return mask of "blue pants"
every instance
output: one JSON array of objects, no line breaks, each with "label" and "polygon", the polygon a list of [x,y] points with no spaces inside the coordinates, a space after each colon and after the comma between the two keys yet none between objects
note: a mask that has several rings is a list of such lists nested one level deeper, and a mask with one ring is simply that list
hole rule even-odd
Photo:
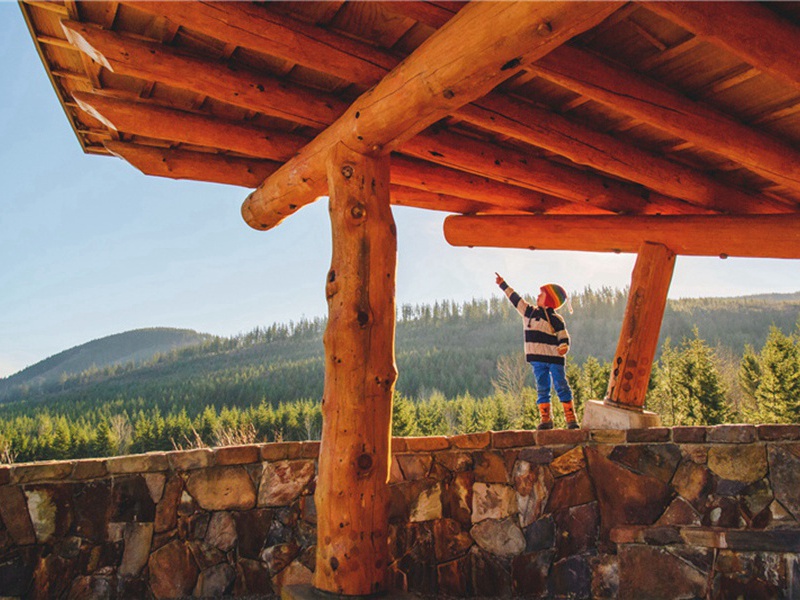
[{"label": "blue pants", "polygon": [[573,398],[571,389],[566,378],[565,369],[565,365],[534,361],[530,363],[532,367],[536,383],[538,395],[537,400],[537,404],[550,404],[551,377],[558,398],[563,403],[572,401]]}]

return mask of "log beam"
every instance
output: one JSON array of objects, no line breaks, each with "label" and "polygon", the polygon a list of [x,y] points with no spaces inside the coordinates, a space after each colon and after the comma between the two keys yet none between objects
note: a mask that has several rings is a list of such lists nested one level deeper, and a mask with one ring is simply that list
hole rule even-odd
[{"label": "log beam", "polygon": [[71,21],[62,21],[62,27],[70,43],[112,72],[166,84],[211,97],[229,104],[319,129],[323,128],[335,120],[346,109],[346,104],[333,95],[315,91],[271,77],[242,69],[232,70],[226,63],[192,57],[175,51],[162,44],[125,36],[87,24]]},{"label": "log beam", "polygon": [[800,28],[785,20],[758,2],[720,2],[714,3],[665,1],[641,3],[645,8],[675,23],[699,37],[724,48],[747,63],[800,91],[800,47],[797,42],[800,37]]},{"label": "log beam", "polygon": [[315,501],[317,512],[317,555],[313,584],[317,589],[336,594],[369,595],[387,590],[388,565],[388,524],[392,394],[397,374],[394,357],[396,246],[396,231],[389,204],[389,157],[372,158],[356,154],[341,144],[336,146],[327,161],[327,173],[330,180],[330,210],[333,238],[333,255],[326,288],[329,316],[324,338],[325,354],[325,381],[322,407],[323,425]]},{"label": "log beam", "polygon": [[540,60],[530,68],[531,72],[577,93],[602,103],[682,139],[728,158],[774,182],[800,192],[800,151],[777,139],[739,123],[730,117],[654,82],[645,76],[611,63],[589,52],[572,47],[563,46]]},{"label": "log beam", "polygon": [[105,148],[112,154],[121,158],[145,174],[175,179],[182,179],[234,185],[252,188],[270,174],[279,169],[280,163],[264,160],[233,157],[210,153],[147,146],[122,142],[109,141],[104,143]]},{"label": "log beam", "polygon": [[620,212],[637,214],[666,212],[679,214],[704,212],[708,211],[650,191],[641,187],[536,157],[533,153],[503,147],[446,131],[436,132],[429,130],[406,142],[401,149],[403,153],[445,166],[490,177],[494,179],[566,199],[576,203],[576,209],[582,212],[593,209],[600,209],[607,212]]},{"label": "log beam", "polygon": [[774,258],[800,258],[800,214],[787,215],[703,215],[657,216],[451,216],[444,221],[444,233],[448,242],[455,246],[521,248],[552,250],[572,250],[598,252],[636,253],[643,242],[662,244],[678,255]]},{"label": "log beam", "polygon": [[308,138],[296,135],[264,129],[240,122],[228,121],[209,115],[169,108],[146,102],[135,102],[103,95],[77,91],[73,96],[81,109],[114,130],[139,136],[165,140],[175,143],[185,143],[241,153],[249,156],[283,162],[290,158],[306,144]]},{"label": "log beam", "polygon": [[[112,154],[126,161],[146,175],[233,185],[249,188],[254,188],[281,165],[273,161],[241,158],[211,153],[158,147],[122,142],[109,141],[105,143],[106,149]],[[456,213],[476,213],[487,214],[496,213],[511,214],[559,212],[572,203],[548,201],[544,198],[537,202],[523,204],[524,208],[509,210],[505,202],[501,202],[499,196],[492,199],[475,200],[481,196],[468,189],[464,191],[464,195],[443,193],[426,189],[423,182],[417,187],[391,184],[391,202],[395,205]],[[399,169],[392,169],[392,177]]]},{"label": "log beam", "polygon": [[605,402],[629,409],[642,410],[655,355],[669,288],[675,264],[675,254],[663,245],[645,242],[639,249],[633,273],[618,344],[612,366],[612,370]]},{"label": "log beam", "polygon": [[472,104],[461,108],[456,116],[485,129],[546,149],[568,158],[573,162],[638,183],[654,191],[719,212],[750,213],[791,212],[789,206],[772,198],[753,194],[718,181],[702,172],[672,161],[580,124],[571,121],[555,113],[498,93],[492,93]]},{"label": "log beam", "polygon": [[376,85],[364,94],[333,124],[247,198],[242,208],[243,217],[248,224],[257,229],[269,229],[325,191],[324,161],[331,148],[340,141],[362,154],[386,154],[396,149],[423,129],[467,103],[486,94],[497,85],[520,71],[527,64],[541,57],[571,38],[595,25],[619,7],[619,3],[575,2],[540,2],[470,3]]}]

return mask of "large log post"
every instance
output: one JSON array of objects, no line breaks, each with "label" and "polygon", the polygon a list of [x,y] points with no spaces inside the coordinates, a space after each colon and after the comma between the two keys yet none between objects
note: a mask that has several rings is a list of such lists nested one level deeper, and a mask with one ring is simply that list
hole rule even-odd
[{"label": "large log post", "polygon": [[633,271],[631,285],[605,402],[614,405],[638,410],[642,409],[658,341],[664,311],[675,262],[675,254],[664,245],[646,242],[641,245]]},{"label": "large log post", "polygon": [[313,584],[317,589],[336,594],[367,595],[385,590],[388,570],[388,478],[390,459],[392,395],[397,374],[394,353],[396,244],[396,231],[389,203],[389,156],[374,158],[360,155],[338,143],[327,160],[333,244],[332,265],[327,278],[326,292],[329,309],[329,319],[324,338],[326,368],[323,403],[323,425],[318,479],[315,497],[318,516],[316,567]]}]

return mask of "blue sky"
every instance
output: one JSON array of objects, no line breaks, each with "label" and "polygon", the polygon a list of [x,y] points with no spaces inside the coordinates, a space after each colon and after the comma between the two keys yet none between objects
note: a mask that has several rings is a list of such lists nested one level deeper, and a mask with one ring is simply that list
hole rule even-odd
[{"label": "blue sky", "polygon": [[[146,177],[119,159],[83,154],[35,50],[17,4],[0,0],[0,79],[4,87],[0,121],[0,378],[61,351],[103,336],[144,327],[177,327],[228,336],[265,324],[325,315],[324,281],[330,262],[330,227],[324,200],[305,208],[271,232],[257,232],[245,225],[238,210],[248,191],[242,188]],[[443,299],[466,300],[498,294],[493,275],[498,270],[521,292],[534,292],[543,282],[556,281],[572,292],[605,285],[623,287],[629,283],[634,256],[516,250],[452,248],[442,238],[443,213],[394,208],[399,237],[397,303],[429,303]],[[800,290],[800,261],[678,257],[670,297],[724,296]]]}]

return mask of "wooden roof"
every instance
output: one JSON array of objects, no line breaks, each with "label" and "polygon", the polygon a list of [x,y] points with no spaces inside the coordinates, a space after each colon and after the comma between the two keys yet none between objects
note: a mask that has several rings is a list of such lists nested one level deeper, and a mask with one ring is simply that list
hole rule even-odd
[{"label": "wooden roof", "polygon": [[[392,153],[392,203],[468,215],[733,215],[780,214],[797,217],[800,208],[800,2],[751,3],[747,2],[539,3],[534,22],[522,22],[518,31],[485,2],[477,25],[463,15],[468,5],[457,2],[74,2],[60,2],[26,1],[20,5],[64,109],[86,153],[118,155],[147,174],[261,188],[249,198],[243,212],[251,226],[266,229],[325,192],[324,182],[311,175],[308,159],[333,124],[341,135],[343,114],[359,119],[358,106],[381,107],[345,131],[370,151]],[[439,60],[431,69],[471,68],[506,40],[482,39],[500,26],[509,30],[506,37],[523,46],[529,37],[546,40],[534,51],[520,53],[490,74],[476,69],[477,84],[441,89],[411,69]],[[415,95],[375,100],[375,85],[401,90],[417,85]],[[284,164],[284,188],[270,194],[262,183]],[[549,18],[548,6],[571,5]]]}]

